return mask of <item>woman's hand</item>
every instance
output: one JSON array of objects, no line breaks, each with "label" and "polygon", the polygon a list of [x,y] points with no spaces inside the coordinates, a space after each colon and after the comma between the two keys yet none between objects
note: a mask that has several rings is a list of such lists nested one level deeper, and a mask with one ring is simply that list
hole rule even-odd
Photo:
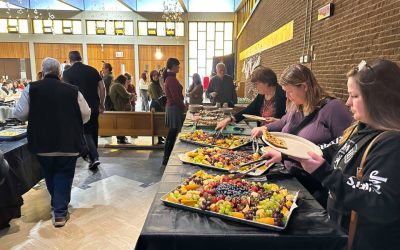
[{"label": "woman's hand", "polygon": [[282,154],[278,151],[270,147],[266,147],[266,153],[265,151],[261,157],[264,158],[268,159],[265,163],[266,167],[267,166],[272,163],[282,162]]},{"label": "woman's hand", "polygon": [[300,162],[304,170],[311,174],[312,173],[320,167],[325,161],[325,159],[321,156],[313,152],[308,152],[308,155],[312,158],[308,159],[306,159],[292,158]]},{"label": "woman's hand", "polygon": [[252,129],[251,133],[251,137],[253,138],[257,138],[261,136],[262,135],[264,130],[265,130],[267,129],[263,126],[259,127],[257,127]]},{"label": "woman's hand", "polygon": [[278,120],[280,119],[272,117],[267,117],[266,120],[267,125],[268,124]]},{"label": "woman's hand", "polygon": [[219,130],[223,129],[231,122],[231,118],[229,117],[222,120],[223,121],[218,122],[216,127],[215,130]]}]

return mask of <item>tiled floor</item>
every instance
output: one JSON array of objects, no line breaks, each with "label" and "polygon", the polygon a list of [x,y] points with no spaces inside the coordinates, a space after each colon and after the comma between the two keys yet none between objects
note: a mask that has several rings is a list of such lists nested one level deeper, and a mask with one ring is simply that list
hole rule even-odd
[{"label": "tiled floor", "polygon": [[136,150],[100,149],[102,164],[97,172],[92,172],[87,169],[87,164],[81,160],[78,161],[72,192],[72,200],[70,204],[71,217],[64,228],[54,228],[51,222],[49,196],[44,183],[24,195],[24,205],[22,209],[22,217],[11,221],[11,227],[0,231],[0,249],[129,249],[133,249],[156,191],[164,169],[161,165],[163,151]]}]

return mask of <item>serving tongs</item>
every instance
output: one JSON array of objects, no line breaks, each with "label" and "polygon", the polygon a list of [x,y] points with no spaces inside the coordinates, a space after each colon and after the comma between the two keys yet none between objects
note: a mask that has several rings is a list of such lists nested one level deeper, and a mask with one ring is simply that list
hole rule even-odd
[{"label": "serving tongs", "polygon": [[212,133],[212,137],[216,138],[214,139],[219,139],[223,137],[222,133],[223,129],[219,129],[221,130],[215,130],[213,134]]},{"label": "serving tongs", "polygon": [[252,141],[252,149],[254,153],[258,153],[259,151],[259,145],[258,138],[253,138]]},{"label": "serving tongs", "polygon": [[235,175],[230,179],[235,179],[244,177],[247,174],[255,170],[261,166],[258,164],[257,164],[249,169],[242,172],[238,172],[242,167],[253,164],[263,161],[268,160],[264,158],[260,158],[260,159],[244,164],[241,165],[237,167],[233,168],[229,170],[229,173],[235,173]]},{"label": "serving tongs", "polygon": [[266,160],[267,159],[260,157],[262,158],[252,161],[248,162],[232,168],[228,170],[230,171],[227,172],[231,173],[235,173],[239,171],[242,167],[250,165],[256,163],[261,162]]}]

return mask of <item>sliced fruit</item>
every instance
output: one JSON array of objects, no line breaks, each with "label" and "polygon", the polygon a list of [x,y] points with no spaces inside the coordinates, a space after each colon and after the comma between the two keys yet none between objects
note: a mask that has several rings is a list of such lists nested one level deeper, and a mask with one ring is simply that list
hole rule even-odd
[{"label": "sliced fruit", "polygon": [[274,218],[270,217],[264,217],[266,218],[262,218],[256,219],[256,221],[261,223],[274,225],[275,223],[275,222]]}]

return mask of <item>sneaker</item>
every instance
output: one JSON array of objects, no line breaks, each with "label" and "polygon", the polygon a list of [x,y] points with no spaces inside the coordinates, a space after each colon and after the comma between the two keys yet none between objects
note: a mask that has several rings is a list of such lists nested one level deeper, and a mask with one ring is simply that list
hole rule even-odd
[{"label": "sneaker", "polygon": [[70,216],[68,211],[65,217],[53,217],[53,223],[54,227],[63,227],[65,225],[69,218]]},{"label": "sneaker", "polygon": [[101,163],[99,160],[95,160],[93,163],[89,164],[89,170],[96,170]]}]

